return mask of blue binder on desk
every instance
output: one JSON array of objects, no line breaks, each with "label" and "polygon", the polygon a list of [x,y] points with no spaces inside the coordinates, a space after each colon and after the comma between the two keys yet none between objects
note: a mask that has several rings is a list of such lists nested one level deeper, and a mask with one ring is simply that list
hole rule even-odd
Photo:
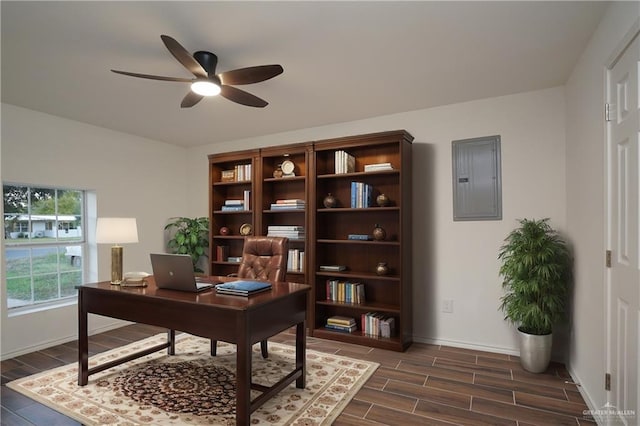
[{"label": "blue binder on desk", "polygon": [[245,280],[239,280],[216,285],[216,292],[222,294],[238,295],[247,296],[264,291],[270,290],[272,286],[269,282]]}]

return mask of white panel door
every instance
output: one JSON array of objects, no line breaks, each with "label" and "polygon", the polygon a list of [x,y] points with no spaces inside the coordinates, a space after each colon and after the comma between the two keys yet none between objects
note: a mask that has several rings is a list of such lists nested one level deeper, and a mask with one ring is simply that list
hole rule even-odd
[{"label": "white panel door", "polygon": [[640,323],[640,211],[639,207],[640,189],[639,160],[640,155],[638,137],[640,129],[639,90],[638,68],[640,61],[640,41],[638,37],[628,46],[608,73],[608,96],[610,107],[610,120],[607,124],[608,172],[608,226],[609,248],[612,254],[608,278],[608,363],[611,375],[611,388],[608,399],[611,410],[619,414],[614,421],[630,425],[640,421],[639,357]]}]

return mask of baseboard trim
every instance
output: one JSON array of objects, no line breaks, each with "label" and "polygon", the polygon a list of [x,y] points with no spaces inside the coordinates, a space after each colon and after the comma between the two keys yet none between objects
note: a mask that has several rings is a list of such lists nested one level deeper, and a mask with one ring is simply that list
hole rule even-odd
[{"label": "baseboard trim", "polygon": [[[567,370],[573,381],[577,386],[577,388],[588,408],[590,410],[594,413],[598,413],[603,408],[595,403],[587,389],[580,384],[582,383],[580,378],[571,367],[568,363],[566,366]],[[607,424],[606,420],[602,419],[601,416],[592,416],[598,425],[603,425]]]},{"label": "baseboard trim", "polygon": [[[12,352],[2,353],[0,359],[2,361],[33,352],[45,349],[72,341],[74,341],[78,339],[77,333],[72,335],[69,335],[56,339],[49,340],[37,343],[37,344],[21,348]],[[93,328],[89,331],[89,335],[97,334],[126,326],[132,323],[121,320],[116,320],[115,322],[99,327]]]},{"label": "baseboard trim", "polygon": [[475,350],[505,354],[510,355],[519,355],[519,349],[489,345],[485,345],[460,341],[445,339],[422,338],[413,336],[413,341],[415,342],[436,345],[448,346],[452,347]]}]

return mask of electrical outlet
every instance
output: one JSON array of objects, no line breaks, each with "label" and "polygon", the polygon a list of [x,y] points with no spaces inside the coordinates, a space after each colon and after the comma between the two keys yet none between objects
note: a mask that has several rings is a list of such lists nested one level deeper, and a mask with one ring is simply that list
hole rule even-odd
[{"label": "electrical outlet", "polygon": [[451,299],[445,299],[443,302],[442,308],[442,312],[447,313],[453,313],[453,300]]}]

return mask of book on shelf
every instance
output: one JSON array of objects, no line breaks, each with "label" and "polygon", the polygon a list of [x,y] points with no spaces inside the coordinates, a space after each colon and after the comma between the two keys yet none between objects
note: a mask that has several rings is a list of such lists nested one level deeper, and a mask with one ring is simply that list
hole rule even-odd
[{"label": "book on shelf", "polygon": [[385,163],[380,163],[368,164],[364,165],[364,171],[367,172],[372,171],[389,170],[393,170],[392,164],[388,162],[383,162]]},{"label": "book on shelf", "polygon": [[229,246],[217,246],[216,249],[216,260],[220,262],[222,262],[227,261],[228,257],[228,254]]},{"label": "book on shelf", "polygon": [[226,199],[224,203],[225,206],[244,206],[244,200],[240,199]]},{"label": "book on shelf", "polygon": [[344,271],[348,268],[347,267],[343,265],[320,265],[319,267],[320,271],[324,271],[337,272]]},{"label": "book on shelf", "polygon": [[304,210],[306,205],[302,204],[279,204],[273,203],[269,206],[271,210]]},{"label": "book on shelf", "polygon": [[235,281],[215,285],[217,293],[225,294],[246,296],[264,291],[270,290],[271,286],[270,282],[247,280],[241,280]]},{"label": "book on shelf", "polygon": [[268,227],[268,231],[304,231],[304,226],[292,225],[269,225]]},{"label": "book on shelf", "polygon": [[225,205],[221,206],[221,211],[245,211],[245,209],[244,205]]},{"label": "book on shelf", "polygon": [[305,204],[305,201],[301,199],[278,199],[277,201],[276,199],[276,204]]},{"label": "book on shelf", "polygon": [[220,177],[221,182],[234,182],[236,179],[235,170],[225,170],[221,171],[221,179]]},{"label": "book on shelf", "polygon": [[335,279],[328,279],[325,284],[326,300],[336,302],[351,304],[362,304],[365,300],[365,288],[364,284],[358,282],[342,281]]},{"label": "book on shelf", "polygon": [[366,208],[372,206],[373,191],[373,187],[370,185],[362,182],[352,181],[351,184],[351,208]]},{"label": "book on shelf", "polygon": [[347,152],[343,150],[337,150],[334,154],[334,161],[335,165],[334,169],[334,173],[336,174],[355,173],[355,157]]},{"label": "book on shelf", "polygon": [[240,256],[228,256],[227,258],[227,262],[232,263],[240,263],[242,259],[242,257]]},{"label": "book on shelf", "polygon": [[330,324],[326,323],[328,324],[325,324],[325,329],[332,331],[342,332],[349,333],[353,332],[357,330],[357,325],[347,326],[338,325]]},{"label": "book on shelf", "polygon": [[368,240],[372,240],[372,236],[365,234],[348,234],[348,239],[351,240],[362,240],[366,241]]},{"label": "book on shelf", "polygon": [[395,318],[391,316],[388,316],[378,312],[369,312],[361,314],[361,329],[365,335],[373,337],[382,337],[391,338],[395,333]]},{"label": "book on shelf", "polygon": [[267,231],[267,236],[274,237],[286,237],[292,239],[304,239],[305,235],[304,226],[288,225],[274,225],[272,226],[268,226]]},{"label": "book on shelf", "polygon": [[335,315],[336,316],[332,316],[327,319],[327,324],[330,324],[348,326],[355,325],[356,323],[355,318],[351,317]]},{"label": "book on shelf", "polygon": [[288,249],[288,259],[287,270],[294,272],[304,272],[304,251],[297,249]]},{"label": "book on shelf", "polygon": [[301,199],[279,199],[270,205],[271,210],[290,209],[305,209],[305,201]]},{"label": "book on shelf", "polygon": [[251,180],[251,164],[238,164],[240,165],[235,165],[233,169],[225,170],[221,170],[221,175],[220,182],[235,182],[246,181]]},{"label": "book on shelf", "polygon": [[251,191],[249,190],[244,190],[243,193],[243,205],[246,211],[250,209],[250,199]]},{"label": "book on shelf", "polygon": [[250,163],[248,164],[243,164],[237,165],[234,167],[235,173],[235,181],[246,181],[251,180],[251,174],[252,168]]}]

